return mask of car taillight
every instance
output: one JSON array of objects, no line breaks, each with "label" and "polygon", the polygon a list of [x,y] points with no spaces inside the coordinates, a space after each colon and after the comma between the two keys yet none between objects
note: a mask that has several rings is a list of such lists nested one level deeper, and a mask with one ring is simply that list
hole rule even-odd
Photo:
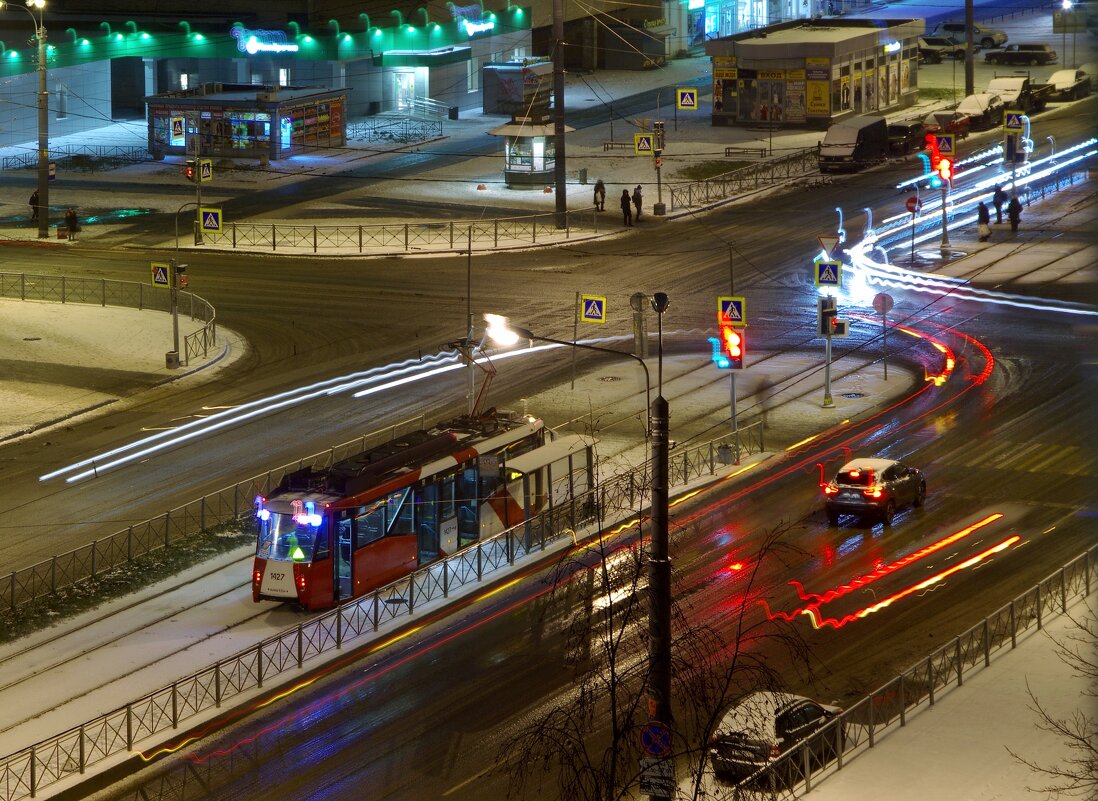
[{"label": "car taillight", "polygon": [[253,585],[257,586],[261,584],[262,580],[262,571],[259,569],[255,569],[253,572]]},{"label": "car taillight", "polygon": [[781,753],[781,749],[780,744],[776,743],[772,743],[770,750],[770,759],[777,759]]},{"label": "car taillight", "polygon": [[883,488],[879,486],[872,486],[863,490],[863,494],[867,497],[876,498],[880,498],[883,494]]},{"label": "car taillight", "polygon": [[838,491],[838,486],[833,482],[825,485],[823,489],[825,494],[830,495],[836,494]]}]

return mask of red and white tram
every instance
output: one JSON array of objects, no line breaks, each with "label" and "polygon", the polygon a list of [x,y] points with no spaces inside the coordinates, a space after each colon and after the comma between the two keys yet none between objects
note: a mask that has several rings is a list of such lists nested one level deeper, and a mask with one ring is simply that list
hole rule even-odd
[{"label": "red and white tram", "polygon": [[520,523],[545,508],[569,500],[592,486],[593,439],[576,434],[553,439],[541,420],[493,410],[482,416],[462,418],[405,436],[322,469],[306,468],[287,475],[269,497],[256,499],[258,541],[253,573],[253,600],[291,601],[308,610],[323,609],[369,592],[469,544]]}]

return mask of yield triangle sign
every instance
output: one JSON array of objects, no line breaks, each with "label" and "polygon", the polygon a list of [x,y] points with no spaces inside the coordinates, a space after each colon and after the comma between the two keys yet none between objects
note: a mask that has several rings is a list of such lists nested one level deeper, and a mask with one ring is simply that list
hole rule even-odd
[{"label": "yield triangle sign", "polygon": [[837,247],[840,237],[833,235],[821,235],[817,237],[817,238],[820,245],[829,260],[832,256],[833,250]]}]

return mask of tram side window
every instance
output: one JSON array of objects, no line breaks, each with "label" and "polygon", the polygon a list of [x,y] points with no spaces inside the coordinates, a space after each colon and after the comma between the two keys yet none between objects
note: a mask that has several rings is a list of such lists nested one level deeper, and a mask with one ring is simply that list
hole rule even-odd
[{"label": "tram side window", "polygon": [[354,519],[354,547],[357,549],[382,538],[385,532],[385,507],[381,505],[372,505],[368,507],[360,507]]},{"label": "tram side window", "polygon": [[414,506],[412,502],[413,494],[410,487],[390,494],[387,500],[388,535],[409,535],[415,533],[414,522]]}]

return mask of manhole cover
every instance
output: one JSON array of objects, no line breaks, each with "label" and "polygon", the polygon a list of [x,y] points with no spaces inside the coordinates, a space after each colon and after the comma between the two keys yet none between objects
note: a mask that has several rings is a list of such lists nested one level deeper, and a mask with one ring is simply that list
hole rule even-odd
[{"label": "manhole cover", "polygon": [[610,383],[611,382],[616,382],[621,380],[620,377],[614,376],[604,376],[600,378],[601,381]]},{"label": "manhole cover", "polygon": [[848,393],[844,393],[840,396],[847,399],[855,399],[865,397],[865,393],[857,392],[852,392]]},{"label": "manhole cover", "polygon": [[26,337],[22,339],[24,340],[23,341],[31,342],[35,341],[39,341],[42,339],[39,337]]}]

